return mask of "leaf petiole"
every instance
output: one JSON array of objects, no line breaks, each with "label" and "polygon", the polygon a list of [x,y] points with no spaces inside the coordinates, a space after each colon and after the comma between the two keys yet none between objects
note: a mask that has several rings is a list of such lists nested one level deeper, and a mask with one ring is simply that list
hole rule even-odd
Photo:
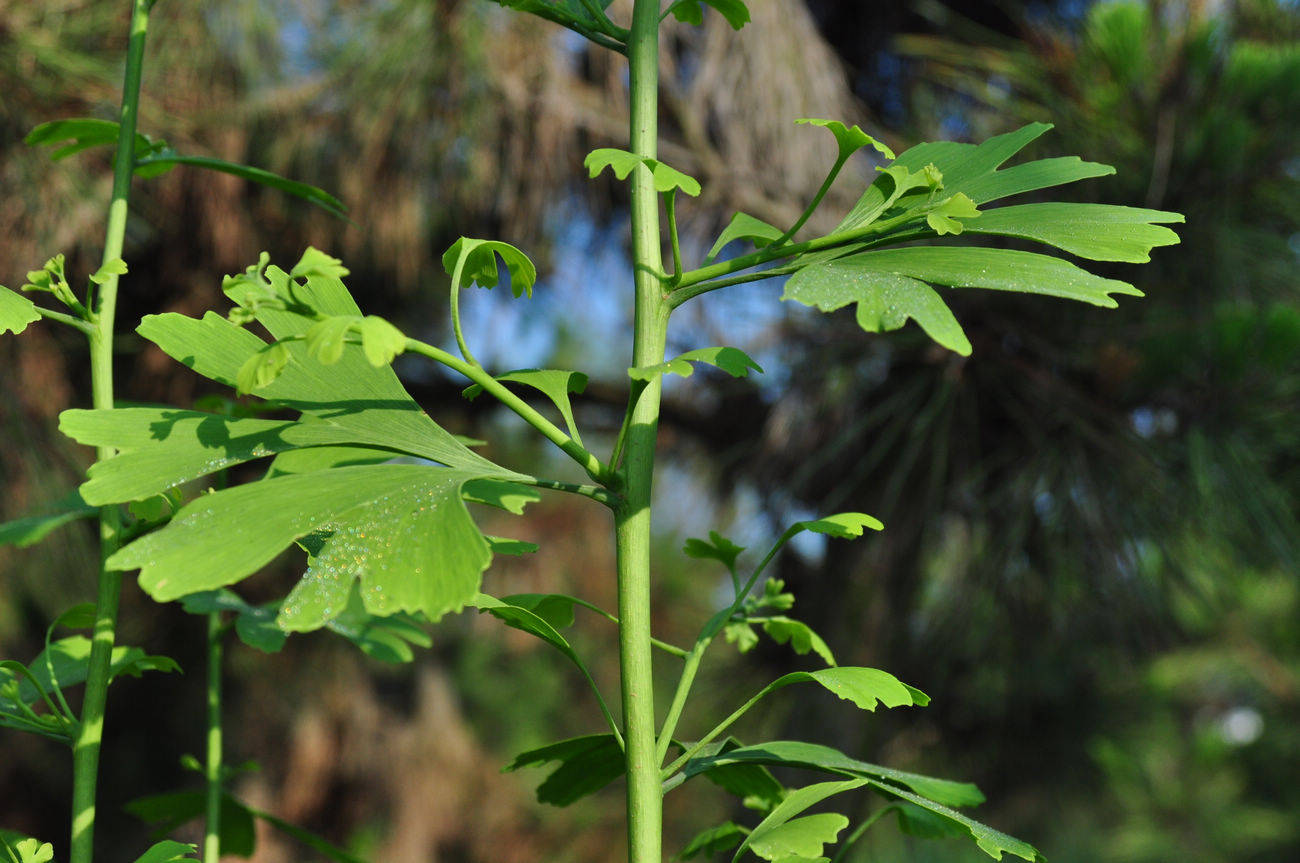
[{"label": "leaf petiole", "polygon": [[673,272],[669,282],[670,287],[675,287],[680,281],[683,275],[683,268],[679,235],[675,209],[676,188],[663,193],[674,266]]}]

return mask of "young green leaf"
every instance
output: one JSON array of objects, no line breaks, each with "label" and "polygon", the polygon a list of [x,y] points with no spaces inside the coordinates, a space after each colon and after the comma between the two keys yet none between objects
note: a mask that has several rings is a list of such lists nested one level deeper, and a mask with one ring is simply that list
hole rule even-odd
[{"label": "young green leaf", "polygon": [[337,279],[341,279],[351,273],[343,264],[341,260],[333,257],[309,245],[287,276],[291,279],[302,279],[314,275]]},{"label": "young green leaf", "polygon": [[29,324],[40,320],[41,316],[35,304],[28,298],[5,287],[0,284],[0,334],[7,332],[18,334],[24,331]]},{"label": "young green leaf", "polygon": [[926,220],[931,229],[941,236],[947,234],[961,234],[965,226],[959,219],[974,219],[982,214],[972,200],[962,193],[958,193],[942,202],[934,209],[927,213]]},{"label": "young green leaf", "polygon": [[18,855],[18,863],[48,863],[53,860],[54,852],[52,843],[42,843],[33,838],[26,838],[15,843],[14,848]]},{"label": "young green leaf", "polygon": [[742,350],[732,347],[709,347],[689,351],[663,363],[651,366],[629,369],[628,374],[634,380],[649,381],[660,375],[673,374],[688,378],[695,371],[691,363],[700,363],[716,367],[734,377],[746,377],[751,369],[763,373],[762,368]]},{"label": "young green leaf", "polygon": [[542,803],[563,807],[602,789],[625,773],[625,756],[611,733],[574,738],[522,753],[502,769],[508,773],[524,767],[555,763],[559,764],[537,789],[537,800]]},{"label": "young green leaf", "polygon": [[857,125],[847,126],[842,121],[821,119],[804,118],[794,121],[798,124],[807,124],[827,128],[836,140],[839,150],[839,159],[844,160],[862,148],[870,146],[890,160],[897,158],[891,148],[866,133]]},{"label": "young green leaf", "polygon": [[[513,382],[534,388],[544,394],[559,410],[571,437],[581,445],[581,439],[573,413],[570,394],[580,394],[584,392],[588,383],[588,376],[580,372],[564,370],[536,369],[513,370],[495,377],[499,382]],[[461,394],[472,401],[484,391],[481,385],[475,384],[466,388]]]},{"label": "young green leaf", "polygon": [[787,281],[783,300],[792,300],[829,312],[856,301],[856,320],[864,331],[876,333],[901,329],[910,319],[915,321],[933,341],[963,356],[970,356],[972,347],[960,324],[936,291],[925,282],[902,275],[873,273],[868,277],[868,287],[863,286],[852,257],[802,269]]},{"label": "young green leaf", "polygon": [[196,859],[190,855],[196,854],[196,846],[169,840],[154,844],[142,855],[134,863],[176,863]]},{"label": "young green leaf", "polygon": [[127,264],[120,258],[116,258],[103,264],[89,277],[92,282],[101,285],[105,283],[110,277],[125,275],[128,271]]},{"label": "young green leaf", "polygon": [[835,666],[836,664],[832,651],[821,637],[803,622],[782,616],[776,616],[762,619],[761,624],[765,633],[779,644],[789,644],[797,654],[802,655],[814,652],[829,666]]},{"label": "young green leaf", "polygon": [[[355,316],[334,316],[324,318],[314,323],[305,333],[305,342],[309,356],[323,365],[333,365],[341,359],[344,351],[346,337],[359,319]],[[286,347],[283,352],[287,362],[288,352]]]},{"label": "young green leaf", "polygon": [[292,357],[287,345],[281,341],[264,346],[251,356],[241,366],[235,375],[235,387],[238,394],[245,395],[266,387],[277,380],[291,361]]},{"label": "young green leaf", "polygon": [[845,774],[871,778],[902,786],[945,806],[976,806],[986,801],[976,785],[912,773],[853,759],[831,747],[797,741],[774,741],[766,743],[730,749],[694,758],[685,765],[683,772],[689,778],[701,774],[711,777],[715,771],[741,765],[767,765],[819,770],[834,774]]},{"label": "young green leaf", "polygon": [[854,539],[862,536],[866,528],[878,531],[883,530],[884,526],[878,519],[863,513],[850,512],[836,514],[809,521],[799,522],[795,526],[805,530],[844,539]]},{"label": "young green leaf", "polygon": [[448,275],[455,279],[459,273],[463,283],[474,283],[483,288],[495,288],[499,281],[497,258],[498,254],[506,266],[510,277],[511,291],[516,298],[526,293],[530,298],[537,277],[536,268],[526,255],[513,246],[503,242],[460,237],[443,255],[443,264]]},{"label": "young green leaf", "polygon": [[44,515],[31,516],[0,524],[0,546],[11,545],[22,548],[38,543],[54,530],[79,519],[89,518],[98,514],[98,509],[86,503],[79,492],[75,491],[51,505],[53,511]]},{"label": "young green leaf", "polygon": [[738,845],[748,833],[748,829],[728,820],[720,825],[708,829],[696,835],[677,856],[677,860],[687,860],[699,857],[711,859],[721,852],[730,850]]},{"label": "young green leaf", "polygon": [[693,538],[687,539],[683,547],[683,553],[690,557],[697,559],[710,559],[719,561],[730,571],[734,571],[737,558],[745,549],[715,531],[710,531],[708,540]]},{"label": "young green leaf", "polygon": [[[832,815],[830,820],[822,816],[811,816],[820,820],[788,830],[782,829],[807,809],[832,796],[862,787],[868,780],[859,778],[819,783],[793,790],[755,827],[736,852],[733,861],[738,860],[747,847],[766,859],[773,860],[783,856],[809,857],[820,855],[822,845],[833,840],[848,822],[847,817]],[[805,850],[814,846],[816,850],[808,854]]]},{"label": "young green leaf", "polygon": [[698,26],[703,24],[703,8],[706,4],[719,12],[733,29],[739,30],[751,20],[749,11],[743,0],[677,0],[667,11],[680,21]]},{"label": "young green leaf", "polygon": [[987,826],[935,801],[895,786],[872,779],[867,779],[869,785],[889,797],[901,798],[948,821],[956,828],[962,829],[977,845],[984,852],[996,860],[1003,860],[1003,853],[1009,853],[1032,863],[1046,863],[1045,858],[1031,845]]},{"label": "young green leaf", "polygon": [[758,637],[751,626],[747,623],[741,622],[732,622],[726,624],[723,630],[725,639],[729,643],[735,644],[738,651],[743,654],[754,648],[758,643]]},{"label": "young green leaf", "polygon": [[1177,234],[1161,223],[1184,223],[1185,217],[1178,213],[1102,204],[1050,202],[1009,206],[983,211],[978,219],[966,224],[966,229],[974,233],[1008,236],[1035,241],[1054,246],[1077,256],[1093,260],[1139,263],[1149,262],[1151,248],[1178,244],[1180,240]]},{"label": "young green leaf", "polygon": [[666,193],[680,190],[693,197],[700,195],[701,187],[698,181],[682,172],[656,159],[640,157],[626,151],[612,148],[601,148],[591,152],[585,159],[584,164],[593,179],[599,176],[606,168],[610,168],[619,180],[625,180],[638,165],[644,165],[651,173],[656,191]]},{"label": "young green leaf", "polygon": [[704,259],[706,265],[714,261],[722,250],[733,241],[742,240],[750,240],[756,248],[764,248],[783,236],[783,232],[775,226],[742,212],[737,212],[715,242]]},{"label": "young green leaf", "polygon": [[363,353],[372,366],[378,367],[390,364],[394,359],[406,350],[406,336],[393,324],[378,316],[369,315],[362,318],[357,327],[362,343]]}]

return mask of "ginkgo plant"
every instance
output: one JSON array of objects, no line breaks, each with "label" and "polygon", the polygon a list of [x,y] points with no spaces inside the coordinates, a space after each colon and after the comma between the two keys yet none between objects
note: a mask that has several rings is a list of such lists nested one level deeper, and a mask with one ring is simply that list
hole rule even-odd
[{"label": "ginkgo plant", "polygon": [[[796,598],[767,568],[793,538],[805,531],[850,541],[885,527],[867,513],[841,513],[794,523],[756,563],[717,530],[685,544],[685,555],[725,570],[732,593],[686,648],[656,638],[650,611],[652,490],[662,381],[705,364],[737,377],[763,370],[734,346],[706,346],[666,358],[671,313],[697,296],[744,282],[784,277],[784,298],[828,312],[853,304],[861,329],[875,334],[915,323],[940,346],[967,356],[972,346],[944,298],[945,289],[972,288],[1032,293],[1114,308],[1116,295],[1142,295],[1133,285],[1084,270],[1052,250],[1093,261],[1142,262],[1154,247],[1177,243],[1178,214],[1108,205],[1047,202],[999,204],[1004,199],[1114,172],[1073,156],[1007,163],[1051,127],[1040,122],[978,144],[925,142],[898,155],[860,128],[838,120],[799,119],[834,136],[838,154],[803,214],[785,227],[738,212],[697,267],[687,266],[676,209],[701,193],[700,182],[657,158],[659,29],[665,18],[698,25],[709,6],[739,30],[749,19],[742,0],[636,0],[627,27],[608,17],[609,0],[499,0],[500,4],[544,17],[628,58],[632,116],[626,148],[601,147],[586,159],[592,178],[607,170],[630,187],[632,245],[628,300],[634,312],[624,420],[613,441],[584,440],[572,407],[588,380],[578,369],[486,369],[473,354],[460,321],[461,290],[507,286],[520,303],[532,296],[538,272],[524,252],[502,241],[463,238],[446,251],[451,351],[363,311],[346,288],[344,263],[311,247],[287,269],[267,257],[221,283],[231,308],[195,318],[173,313],[146,316],[135,332],[193,371],[235,391],[225,410],[114,406],[103,379],[121,260],[121,223],[131,171],[209,161],[185,159],[133,130],[143,25],[117,137],[119,175],[104,263],[84,301],[70,288],[60,258],[29,277],[28,289],[47,292],[68,310],[46,309],[11,291],[0,291],[0,326],[17,331],[43,316],[85,330],[98,351],[95,409],[65,411],[59,428],[100,455],[77,494],[58,512],[1,529],[9,540],[32,541],[75,518],[100,512],[106,549],[98,611],[76,610],[55,623],[94,626],[95,638],[56,675],[57,655],[28,665],[7,664],[12,679],[0,693],[0,721],[76,741],[89,740],[88,721],[102,722],[102,690],[88,691],[81,719],[65,708],[61,686],[164,666],[167,662],[112,645],[117,591],[123,573],[135,571],[146,594],[208,616],[210,644],[230,625],[255,647],[277,648],[286,634],[329,628],[406,658],[423,639],[421,626],[470,607],[553,646],[591,686],[607,729],[518,754],[507,769],[551,765],[537,795],[545,803],[567,806],[625,776],[629,863],[662,861],[662,798],[701,776],[753,809],[754,824],[727,822],[696,836],[679,856],[751,855],[778,863],[837,860],[887,814],[914,836],[969,838],[992,857],[1042,858],[1031,845],[980,824],[961,811],[984,800],[975,786],[875,765],[811,741],[742,742],[729,732],[747,711],[790,685],[819,686],[864,711],[926,706],[930,696],[879,669],[837,665],[832,647],[792,613]],[[618,608],[563,594],[489,595],[483,578],[495,555],[537,553],[536,545],[483,533],[472,507],[521,513],[546,492],[577,495],[613,514]],[[391,368],[399,354],[436,364],[464,379],[466,398],[491,397],[580,467],[579,479],[556,479],[490,460],[426,415]],[[764,636],[823,666],[780,676],[722,718],[687,716],[696,675],[718,636],[746,652]],[[622,692],[608,699],[565,632],[581,609],[610,621],[617,629]],[[864,149],[883,162],[875,179],[829,234],[806,237],[803,231],[850,159]],[[306,566],[297,586],[272,606],[252,607],[230,588],[293,548]],[[861,791],[882,797],[883,805],[857,826],[822,804]],[[102,126],[43,130],[37,142],[72,141],[63,153],[104,141]],[[208,752],[208,837],[217,834],[223,776]],[[655,651],[680,670],[674,691],[661,700],[651,675]],[[212,481],[234,465],[267,460],[259,480],[229,487]],[[771,766],[821,773],[821,781],[791,789],[775,779]],[[977,235],[1031,242],[1047,251],[971,245]],[[271,184],[330,208],[326,194],[276,177]],[[74,827],[73,863],[90,861],[88,839]],[[9,848],[15,860],[35,859],[24,844]],[[254,170],[221,168],[249,179],[269,181]],[[137,22],[152,4],[136,0]],[[678,733],[686,719],[700,730]]]}]

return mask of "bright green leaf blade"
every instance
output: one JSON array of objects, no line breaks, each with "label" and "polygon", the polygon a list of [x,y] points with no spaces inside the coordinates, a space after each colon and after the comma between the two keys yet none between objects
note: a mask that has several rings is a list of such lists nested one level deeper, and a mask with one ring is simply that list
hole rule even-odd
[{"label": "bright green leaf blade", "polygon": [[359,319],[354,316],[333,316],[316,321],[305,333],[305,343],[308,356],[324,365],[333,365],[341,359],[344,351],[347,336]]},{"label": "bright green leaf blade", "polygon": [[889,147],[863,131],[858,125],[848,126],[841,121],[821,119],[804,118],[794,121],[798,124],[807,124],[827,128],[835,138],[839,149],[839,159],[844,160],[860,149],[870,146],[890,160],[896,159],[896,154]]},{"label": "bright green leaf blade", "polygon": [[1160,223],[1182,223],[1186,219],[1179,213],[1102,204],[1052,202],[1010,206],[982,211],[980,217],[965,223],[966,229],[974,233],[1008,236],[1040,242],[1057,247],[1077,256],[1093,260],[1140,263],[1149,261],[1151,248],[1178,244],[1180,236]]},{"label": "bright green leaf blade", "polygon": [[[565,370],[541,369],[519,369],[496,376],[497,381],[518,383],[540,391],[554,404],[564,420],[569,433],[576,441],[581,442],[573,412],[570,394],[580,394],[584,392],[588,383],[588,376],[580,372]],[[475,384],[464,389],[463,395],[472,400],[483,392],[481,385]]]},{"label": "bright green leaf blade", "polygon": [[849,820],[846,816],[835,813],[821,813],[792,819],[767,831],[759,839],[751,839],[749,849],[762,858],[773,861],[786,861],[790,858],[815,858],[821,856],[825,844],[833,844],[842,830],[848,826]]},{"label": "bright green leaf blade", "polygon": [[611,169],[618,180],[626,180],[633,170],[643,163],[643,159],[635,154],[623,150],[612,148],[598,148],[587,155],[583,162],[589,173],[589,177],[593,179],[597,177],[607,168]]},{"label": "bright green leaf blade", "polygon": [[722,250],[733,241],[742,240],[750,240],[756,248],[764,248],[783,236],[783,230],[743,212],[736,212],[730,222],[720,235],[704,259],[706,265],[714,261]]},{"label": "bright green leaf blade", "polygon": [[646,158],[645,162],[651,170],[653,182],[657,192],[664,193],[679,190],[692,197],[697,197],[702,191],[700,183],[694,178],[658,160]]},{"label": "bright green leaf blade", "polygon": [[580,668],[586,669],[569,643],[548,620],[526,607],[513,605],[506,601],[480,593],[470,604],[497,618],[507,625],[532,635],[552,646]]},{"label": "bright green leaf blade", "polygon": [[14,849],[18,855],[18,863],[48,863],[53,860],[54,852],[52,843],[42,843],[33,838],[25,838],[14,843]]},{"label": "bright green leaf blade", "polygon": [[796,526],[805,530],[844,539],[854,539],[862,536],[866,528],[879,531],[884,529],[884,525],[877,519],[865,513],[850,512],[834,514],[810,521],[799,522]]},{"label": "bright green leaf blade", "polygon": [[846,289],[858,294],[875,290],[880,278],[902,276],[958,288],[979,288],[1037,294],[1075,300],[1107,308],[1118,307],[1111,294],[1143,296],[1142,292],[1125,282],[1100,277],[1056,257],[1015,250],[932,246],[887,249],[862,253],[840,260],[836,271],[846,277]]},{"label": "bright green leaf blade", "polygon": [[191,856],[196,853],[196,846],[169,840],[165,840],[152,846],[142,855],[134,863],[177,863],[183,861],[197,859]]},{"label": "bright green leaf blade", "polygon": [[158,154],[137,158],[136,165],[137,171],[168,167],[174,165],[186,165],[224,173],[277,190],[315,205],[337,217],[346,219],[347,207],[334,196],[315,186],[283,177],[266,170],[211,157],[183,155],[165,151]]},{"label": "bright green leaf blade", "polygon": [[502,598],[502,602],[529,610],[557,631],[571,626],[575,621],[575,606],[581,603],[577,598],[562,594],[514,594]]},{"label": "bright green leaf blade", "polygon": [[454,278],[459,264],[463,283],[476,283],[481,287],[491,289],[498,285],[499,277],[497,254],[501,257],[511,278],[511,289],[514,296],[519,297],[526,293],[531,297],[537,274],[535,266],[525,254],[510,244],[502,242],[462,237],[444,253],[443,263],[448,275]]},{"label": "bright green leaf blade", "polygon": [[0,334],[11,332],[15,334],[23,332],[29,324],[38,321],[41,317],[34,303],[26,297],[5,287],[0,284]]},{"label": "bright green leaf blade", "polygon": [[[367,608],[375,613],[424,612],[432,618],[459,608],[476,594],[480,575],[490,561],[487,547],[460,499],[460,486],[474,475],[461,471],[418,465],[377,465],[352,467],[261,481],[203,496],[186,506],[167,526],[128,545],[110,558],[109,565],[119,569],[141,568],[140,585],[159,602],[231,584],[255,572],[300,537],[324,528],[336,532],[304,581],[331,584],[362,579]],[[303,630],[343,611],[343,605],[294,608],[292,595],[284,611]]]},{"label": "bright green leaf blade", "polygon": [[789,644],[796,653],[802,655],[814,652],[829,666],[835,666],[836,662],[832,652],[823,639],[805,623],[783,616],[777,616],[763,619],[762,626],[767,635],[779,644]]},{"label": "bright green leaf blade", "polygon": [[944,818],[967,833],[985,853],[997,860],[1003,860],[1003,853],[1009,853],[1032,863],[1045,863],[1045,858],[1031,845],[987,826],[937,802],[909,791],[873,780],[867,780],[870,785],[888,796],[901,798]]},{"label": "bright green leaf blade", "polygon": [[744,850],[757,843],[762,846],[769,837],[785,824],[809,808],[832,796],[859,788],[869,781],[860,777],[846,780],[819,783],[793,790],[756,826],[736,852],[733,861],[739,859]]},{"label": "bright green leaf blade", "polygon": [[602,789],[625,773],[625,762],[623,753],[614,737],[608,733],[574,738],[522,753],[503,769],[513,771],[526,767],[558,762],[558,766],[537,789],[537,800],[542,803],[563,807]]},{"label": "bright green leaf blade", "polygon": [[465,500],[495,507],[520,516],[527,505],[541,500],[541,494],[536,488],[511,482],[491,479],[476,479],[466,483],[461,493]]},{"label": "bright green leaf blade", "polygon": [[314,446],[306,448],[284,451],[275,456],[267,471],[266,478],[307,473],[338,467],[384,463],[400,457],[401,453],[378,448],[359,446]]},{"label": "bright green leaf blade", "polygon": [[688,778],[700,774],[711,775],[713,771],[735,765],[755,764],[804,768],[873,778],[904,786],[938,803],[948,806],[975,806],[985,802],[984,796],[974,784],[911,773],[854,759],[831,747],[797,741],[773,741],[724,751],[714,755],[693,759],[683,769]]},{"label": "bright green leaf blade", "polygon": [[74,491],[55,503],[53,511],[44,515],[31,516],[0,524],[0,546],[11,545],[22,548],[38,543],[55,530],[75,520],[92,517],[98,514],[98,509],[86,503],[78,492]]},{"label": "bright green leaf blade", "polygon": [[864,274],[853,257],[804,267],[788,279],[782,300],[792,300],[826,311],[832,311],[853,302],[857,302],[857,321],[866,332],[884,332],[899,329],[910,319],[915,320],[935,342],[965,357],[971,353],[971,345],[960,325],[940,296],[926,283],[904,275],[870,270]]},{"label": "bright green leaf blade", "polygon": [[[258,396],[304,413],[306,417],[328,421],[336,427],[349,430],[354,442],[394,449],[454,467],[508,476],[513,474],[473,452],[429,418],[411,398],[390,367],[374,368],[357,346],[348,346],[337,365],[326,368],[308,358],[302,342],[287,346],[294,360],[274,382],[258,392]],[[266,344],[249,332],[210,312],[200,320],[172,313],[146,317],[136,331],[176,359],[208,378],[233,386],[240,365]],[[360,314],[339,280],[315,275],[302,291],[314,307],[334,315]],[[277,339],[301,334],[312,324],[309,320],[285,313],[269,312],[259,317]]]},{"label": "bright green leaf blade", "polygon": [[406,337],[398,328],[383,318],[371,315],[363,318],[358,326],[363,352],[371,365],[377,367],[389,364],[406,349]]},{"label": "bright green leaf blade", "polygon": [[718,854],[736,847],[748,833],[747,829],[731,821],[708,829],[696,835],[676,857],[680,860],[687,860],[699,857],[711,859]]}]

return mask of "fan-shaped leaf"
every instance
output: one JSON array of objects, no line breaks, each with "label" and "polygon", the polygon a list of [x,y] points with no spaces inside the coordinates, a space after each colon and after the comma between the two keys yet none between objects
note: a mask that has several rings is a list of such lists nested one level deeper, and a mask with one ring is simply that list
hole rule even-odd
[{"label": "fan-shaped leaf", "polygon": [[1186,219],[1178,213],[1102,204],[1048,202],[1011,206],[982,211],[979,218],[966,224],[966,229],[974,233],[1010,236],[1049,244],[1081,257],[1099,261],[1148,262],[1151,248],[1178,244],[1180,236],[1160,223],[1182,223]]},{"label": "fan-shaped leaf", "polygon": [[844,160],[863,147],[870,146],[890,160],[894,160],[896,156],[891,148],[866,133],[858,125],[846,126],[842,121],[805,118],[796,120],[796,124],[807,124],[826,128],[833,134],[839,149],[839,159]]},{"label": "fan-shaped leaf", "polygon": [[683,547],[683,553],[690,557],[697,559],[710,559],[720,561],[729,571],[734,571],[737,558],[745,549],[715,531],[710,531],[708,540],[693,538],[687,539]]},{"label": "fan-shaped leaf", "polygon": [[[498,381],[519,383],[533,388],[543,393],[559,410],[571,437],[581,445],[581,440],[573,413],[570,394],[580,394],[585,391],[588,381],[588,376],[580,372],[564,370],[534,369],[522,369],[508,372],[495,377]],[[462,395],[472,400],[484,391],[480,385],[474,384],[464,390]]]},{"label": "fan-shaped leaf", "polygon": [[728,244],[737,240],[750,240],[756,248],[764,248],[783,236],[783,232],[778,228],[743,212],[736,212],[727,227],[723,230],[705,258],[704,264],[711,263]]},{"label": "fan-shaped leaf", "polygon": [[40,320],[41,316],[33,302],[20,294],[0,285],[0,334],[11,332],[15,334],[23,332],[29,324]]},{"label": "fan-shaped leaf", "polygon": [[[738,860],[745,849],[749,848],[770,861],[780,855],[813,856],[821,853],[821,844],[833,840],[848,822],[847,818],[831,814],[831,819],[821,816],[808,816],[820,820],[788,830],[785,826],[810,807],[832,796],[862,787],[868,780],[860,778],[820,783],[793,790],[757,825],[737,850],[733,860]],[[813,853],[800,853],[800,849],[810,848],[814,845],[818,845]],[[788,843],[795,848],[783,849]]]},{"label": "fan-shaped leaf", "polygon": [[607,168],[611,169],[619,180],[625,180],[638,165],[643,165],[650,170],[656,191],[666,193],[679,189],[689,196],[698,196],[701,191],[700,183],[688,175],[656,159],[641,157],[629,152],[612,148],[601,148],[591,152],[584,161],[590,177],[594,179]]},{"label": "fan-shaped leaf", "polygon": [[762,618],[761,624],[766,634],[779,644],[789,644],[797,654],[802,655],[814,652],[829,666],[835,666],[836,662],[832,652],[823,639],[805,623],[783,616]]},{"label": "fan-shaped leaf", "polygon": [[537,789],[538,802],[563,807],[602,789],[625,773],[625,756],[611,733],[574,738],[522,753],[503,769],[508,772],[526,767],[558,762],[558,766]]},{"label": "fan-shaped leaf", "polygon": [[846,816],[836,813],[821,813],[793,819],[769,830],[757,839],[751,837],[749,849],[762,858],[773,861],[787,861],[791,858],[815,858],[821,856],[825,844],[833,844],[842,830],[848,826],[849,820]]},{"label": "fan-shaped leaf", "polygon": [[844,539],[854,539],[862,536],[866,528],[878,531],[883,530],[884,526],[878,519],[863,513],[850,512],[830,515],[814,520],[799,522],[796,526],[805,530]]},{"label": "fan-shaped leaf", "polygon": [[703,24],[703,8],[706,4],[720,13],[735,30],[739,30],[751,20],[749,11],[743,0],[678,0],[667,10],[680,21],[697,26]]},{"label": "fan-shaped leaf", "polygon": [[[90,639],[79,634],[54,641],[26,666],[35,681],[23,675],[17,675],[9,669],[0,668],[0,684],[16,679],[18,683],[17,697],[23,703],[30,706],[41,700],[41,690],[47,693],[84,683],[87,678],[91,645]],[[110,667],[110,680],[123,675],[139,677],[146,671],[172,672],[181,670],[175,661],[167,657],[149,655],[140,647],[118,646],[112,651]],[[18,712],[17,703],[0,694],[0,712]]]},{"label": "fan-shaped leaf", "polygon": [[483,288],[493,289],[499,283],[498,254],[505,264],[510,277],[511,291],[516,298],[526,293],[530,298],[537,275],[535,266],[525,254],[513,246],[503,242],[461,237],[444,253],[443,263],[448,275],[455,279],[459,270],[462,283],[474,283]]}]

